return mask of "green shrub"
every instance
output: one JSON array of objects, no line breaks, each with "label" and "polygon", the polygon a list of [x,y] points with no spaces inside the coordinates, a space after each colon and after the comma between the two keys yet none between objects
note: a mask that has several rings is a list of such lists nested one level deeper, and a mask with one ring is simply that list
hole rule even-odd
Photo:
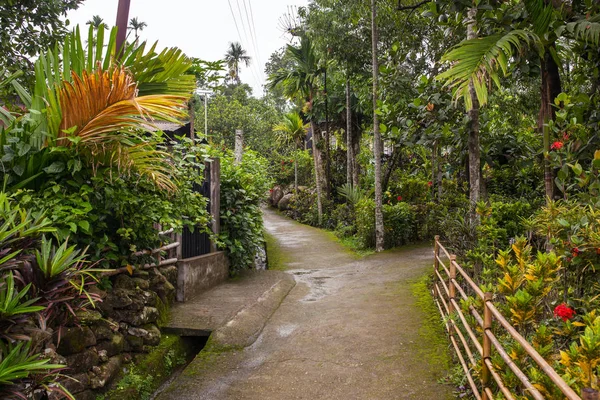
[{"label": "green shrub", "polygon": [[158,189],[154,183],[140,176],[124,176],[114,175],[111,169],[106,168],[95,171],[79,171],[46,183],[37,191],[17,191],[15,197],[20,204],[37,212],[44,210],[56,228],[55,235],[60,243],[68,238],[82,248],[87,247],[91,261],[100,261],[105,268],[122,266],[138,261],[131,258],[131,254],[142,249],[156,248],[162,242],[154,225],[159,224],[165,229],[174,228],[180,230],[185,226],[208,230],[209,217],[206,207],[207,199],[194,191],[194,185],[202,183],[206,149],[191,140],[182,138],[181,142],[171,147],[171,161],[174,167],[173,173],[178,191],[170,192]]},{"label": "green shrub", "polygon": [[244,152],[242,164],[235,166],[232,152],[216,153],[221,159],[221,232],[219,239],[221,246],[228,254],[231,264],[231,273],[234,274],[241,270],[251,267],[257,250],[264,245],[262,213],[260,207],[260,203],[265,194],[272,185],[272,181],[266,172],[268,168],[268,161],[256,153],[251,151]]},{"label": "green shrub", "polygon": [[413,209],[409,204],[402,202],[392,205],[384,205],[383,207],[385,234],[385,247],[388,248],[399,246],[409,243],[417,239],[415,232],[415,215]]},{"label": "green shrub", "polygon": [[359,201],[356,206],[356,227],[357,233],[356,233],[359,243],[362,248],[373,248],[375,245],[375,200],[368,198],[366,198]]},{"label": "green shrub", "polygon": [[[412,208],[408,203],[400,202],[393,205],[383,205],[385,241],[385,247],[389,248],[409,243],[417,239],[415,227],[415,214]],[[360,245],[364,248],[371,248],[375,246],[375,203],[373,199],[363,199],[357,203],[356,210],[356,223],[357,235]]]}]

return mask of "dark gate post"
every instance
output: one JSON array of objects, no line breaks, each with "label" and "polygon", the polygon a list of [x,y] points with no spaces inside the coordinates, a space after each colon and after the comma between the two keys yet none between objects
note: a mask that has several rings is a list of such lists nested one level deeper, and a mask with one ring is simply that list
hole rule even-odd
[{"label": "dark gate post", "polygon": [[[212,217],[211,230],[216,235],[220,235],[220,170],[220,158],[216,158],[211,161],[210,176],[210,212]],[[211,253],[218,250],[214,241],[211,241]]]}]

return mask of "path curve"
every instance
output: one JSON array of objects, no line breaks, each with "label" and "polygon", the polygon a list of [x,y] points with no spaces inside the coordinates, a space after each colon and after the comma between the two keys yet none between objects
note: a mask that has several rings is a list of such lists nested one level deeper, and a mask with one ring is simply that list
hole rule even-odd
[{"label": "path curve", "polygon": [[185,400],[190,399],[246,399],[250,400],[309,399],[345,400],[362,399],[452,399],[450,387],[437,383],[447,372],[448,362],[447,348],[440,331],[423,329],[424,314],[417,304],[412,285],[430,269],[432,250],[428,247],[413,247],[358,259],[320,230],[302,225],[265,210],[265,226],[269,233],[276,237],[287,260],[288,272],[295,277],[297,284],[270,319],[254,344],[242,350],[210,353],[196,359],[179,380],[177,392],[162,394],[161,399]]}]

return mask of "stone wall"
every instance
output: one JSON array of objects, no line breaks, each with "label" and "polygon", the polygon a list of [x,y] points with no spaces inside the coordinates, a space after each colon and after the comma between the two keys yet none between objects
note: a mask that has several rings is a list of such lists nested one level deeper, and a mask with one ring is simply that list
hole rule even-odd
[{"label": "stone wall", "polygon": [[78,313],[78,323],[64,328],[60,334],[60,341],[54,338],[54,343],[47,343],[45,353],[56,362],[66,364],[70,370],[64,372],[76,379],[66,379],[61,383],[79,400],[94,400],[99,392],[136,356],[147,352],[154,346],[158,345],[161,339],[160,324],[166,317],[168,306],[175,300],[177,279],[177,266],[135,270],[132,276],[126,273],[111,277],[112,288],[104,290],[95,287],[90,290],[102,297],[102,302],[98,302],[94,308]]}]

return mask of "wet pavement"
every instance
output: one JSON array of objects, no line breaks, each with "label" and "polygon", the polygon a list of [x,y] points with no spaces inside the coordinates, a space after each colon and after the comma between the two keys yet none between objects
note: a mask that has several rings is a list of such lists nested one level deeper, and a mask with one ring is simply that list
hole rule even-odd
[{"label": "wet pavement", "polygon": [[427,246],[395,250],[360,259],[342,247],[322,231],[293,222],[270,211],[265,211],[265,228],[276,237],[287,260],[288,272],[296,281],[296,285],[269,319],[253,344],[245,348],[225,349],[210,349],[201,353],[167,391],[160,396],[160,400],[223,399],[274,400],[285,399],[451,399],[451,387],[437,383],[448,371],[447,347],[437,334],[423,329],[424,314],[417,304],[412,287],[413,283],[431,270],[431,248]]}]

